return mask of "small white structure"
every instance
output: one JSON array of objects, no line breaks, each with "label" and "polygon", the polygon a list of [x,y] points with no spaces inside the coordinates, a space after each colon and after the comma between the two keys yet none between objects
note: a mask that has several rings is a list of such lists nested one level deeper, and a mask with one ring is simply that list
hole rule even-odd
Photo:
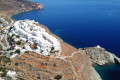
[{"label": "small white structure", "polygon": [[12,77],[12,78],[16,76],[16,72],[14,71],[9,70],[6,75],[6,76],[11,77]]},{"label": "small white structure", "polygon": [[96,47],[97,48],[101,48],[98,44]]}]

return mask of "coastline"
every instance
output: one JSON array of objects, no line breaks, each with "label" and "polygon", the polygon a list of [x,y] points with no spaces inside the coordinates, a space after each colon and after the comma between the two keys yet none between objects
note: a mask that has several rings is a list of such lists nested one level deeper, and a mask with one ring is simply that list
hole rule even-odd
[{"label": "coastline", "polygon": [[[77,51],[77,49],[70,45],[66,43],[61,39],[57,36],[51,33],[47,27],[40,24],[39,25],[44,27],[47,31],[48,33],[56,37],[60,40],[63,47],[65,47],[65,50],[64,49],[65,52],[61,53],[62,56],[71,56],[73,54],[69,54],[69,52],[70,49],[71,51],[70,52],[70,53],[74,53],[72,52]],[[12,15],[15,15],[16,14],[13,14],[9,17],[11,18]],[[22,13],[20,12],[16,13],[17,16],[18,13]],[[84,55],[87,57],[87,55],[85,53]],[[28,11],[34,10],[35,9],[32,9]],[[69,46],[69,50],[67,47]],[[64,53],[68,53],[68,54],[64,54]],[[68,50],[66,51],[66,50],[67,48]],[[74,50],[71,50],[72,48]],[[24,10],[23,12],[25,12]],[[98,76],[97,75],[97,77],[98,77]]]},{"label": "coastline", "polygon": [[[26,12],[36,9],[43,9],[43,5],[40,3],[35,3],[27,0],[21,1],[14,0],[16,1],[10,0],[12,1],[8,3],[6,0],[5,4],[2,0],[1,2],[1,6],[0,7],[2,7],[3,3],[5,7],[6,6],[5,8],[1,9],[0,10],[0,16],[2,17],[6,17],[11,18],[12,15],[18,14],[22,12]],[[12,7],[15,8],[15,9],[10,8]],[[13,5],[11,5],[12,3]],[[14,4],[14,3],[15,3],[16,4]],[[14,6],[15,6],[16,7],[14,7]]]}]

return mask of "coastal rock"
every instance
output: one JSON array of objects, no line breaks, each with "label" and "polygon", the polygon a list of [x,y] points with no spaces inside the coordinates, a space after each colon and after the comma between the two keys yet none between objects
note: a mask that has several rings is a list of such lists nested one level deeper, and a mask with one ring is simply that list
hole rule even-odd
[{"label": "coastal rock", "polygon": [[36,3],[37,5],[36,9],[43,9],[43,5],[40,3]]},{"label": "coastal rock", "polygon": [[89,47],[84,49],[86,54],[88,55],[91,60],[91,61],[93,64],[94,66],[94,64],[103,65],[107,65],[111,64],[118,63],[120,64],[120,59],[112,53],[111,53],[107,51],[103,48],[99,46],[95,46],[97,47]]}]

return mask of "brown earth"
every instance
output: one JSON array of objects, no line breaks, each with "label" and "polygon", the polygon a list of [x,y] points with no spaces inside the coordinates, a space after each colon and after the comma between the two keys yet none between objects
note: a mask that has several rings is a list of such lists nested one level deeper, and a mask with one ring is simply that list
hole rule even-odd
[{"label": "brown earth", "polygon": [[0,16],[5,16],[10,17],[11,15],[26,11],[29,11],[33,9],[42,9],[43,8],[42,4],[38,3],[34,3],[29,1],[30,0],[0,0]]}]

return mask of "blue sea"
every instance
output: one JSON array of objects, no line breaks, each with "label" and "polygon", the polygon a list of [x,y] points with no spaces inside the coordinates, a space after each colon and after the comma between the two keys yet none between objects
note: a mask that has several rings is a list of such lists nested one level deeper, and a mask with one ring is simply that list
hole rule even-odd
[{"label": "blue sea", "polygon": [[[44,5],[44,9],[40,10],[34,10],[27,12],[25,12],[12,16],[13,19],[18,20],[27,19],[31,19],[37,21],[41,24],[45,25],[46,26],[50,29],[51,32],[55,34],[61,38],[66,42],[77,48],[92,47],[99,45],[109,51],[120,57],[120,0],[32,0],[30,1],[36,2],[40,2]],[[103,79],[103,80],[120,80],[119,76],[120,74],[120,66],[118,65],[110,65],[112,66],[107,66],[103,67],[99,66],[94,68],[100,73],[100,74]],[[114,74],[116,75],[111,75]]]}]

